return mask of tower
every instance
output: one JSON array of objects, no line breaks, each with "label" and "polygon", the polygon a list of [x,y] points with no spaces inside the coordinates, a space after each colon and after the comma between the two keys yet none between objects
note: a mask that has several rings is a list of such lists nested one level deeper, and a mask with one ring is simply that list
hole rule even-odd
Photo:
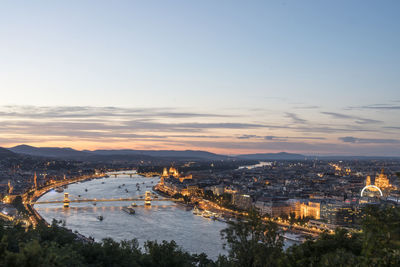
[{"label": "tower", "polygon": [[381,172],[375,179],[375,185],[380,188],[383,189],[390,187],[389,179],[388,179],[386,174],[384,174],[384,169],[382,168]]},{"label": "tower", "polygon": [[36,190],[37,188],[37,175],[35,171],[34,176],[34,186]]},{"label": "tower", "polygon": [[370,176],[367,176],[365,184],[365,186],[367,186],[371,185],[371,180]]},{"label": "tower", "polygon": [[144,201],[145,206],[150,206],[151,204],[151,193],[150,191],[146,191],[145,194],[145,203]]},{"label": "tower", "polygon": [[64,195],[64,199],[63,204],[64,202],[63,207],[65,208],[69,208],[69,204],[70,202],[69,197],[69,193],[65,192]]},{"label": "tower", "polygon": [[11,184],[10,179],[8,182],[8,194],[12,194],[13,190],[13,186]]}]

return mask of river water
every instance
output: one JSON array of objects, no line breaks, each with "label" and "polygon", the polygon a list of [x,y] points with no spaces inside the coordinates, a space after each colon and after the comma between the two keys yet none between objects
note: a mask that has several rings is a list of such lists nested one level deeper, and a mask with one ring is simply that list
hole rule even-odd
[{"label": "river water", "polygon": [[[118,241],[136,238],[142,246],[146,240],[168,241],[173,240],[185,250],[192,253],[206,253],[210,258],[215,259],[221,254],[228,254],[222,247],[223,241],[220,237],[220,231],[227,227],[225,223],[197,216],[183,206],[170,201],[153,201],[151,207],[144,207],[142,202],[136,201],[135,215],[130,215],[122,210],[122,206],[129,206],[131,202],[116,201],[118,202],[97,202],[95,206],[91,203],[71,203],[68,209],[63,208],[61,203],[53,204],[36,204],[35,208],[46,221],[50,222],[54,219],[65,221],[66,227],[83,235],[93,237],[97,242],[108,237]],[[128,176],[120,175],[116,178],[103,178],[75,184],[70,184],[64,192],[68,192],[71,200],[81,198],[97,199],[104,198],[127,198],[142,195],[147,191],[152,191],[151,187],[157,183],[159,178],[146,178],[139,175]],[[44,201],[63,200],[64,194],[52,190],[41,197],[38,201]],[[101,215],[105,219],[101,221],[96,218]],[[139,183],[140,190],[136,189]]]}]

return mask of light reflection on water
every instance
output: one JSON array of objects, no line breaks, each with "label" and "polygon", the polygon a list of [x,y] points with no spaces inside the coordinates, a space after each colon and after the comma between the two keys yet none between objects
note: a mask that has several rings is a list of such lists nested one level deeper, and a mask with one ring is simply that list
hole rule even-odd
[{"label": "light reflection on water", "polygon": [[[220,237],[220,231],[226,227],[225,223],[220,222],[193,215],[192,211],[187,211],[185,207],[176,204],[170,201],[163,201],[153,202],[151,207],[145,207],[141,201],[137,201],[138,207],[134,208],[136,212],[133,216],[122,211],[122,207],[130,205],[130,202],[117,201],[115,202],[97,202],[95,207],[92,203],[71,203],[69,209],[62,208],[62,204],[38,204],[34,206],[43,218],[49,222],[53,219],[65,221],[66,227],[87,236],[93,237],[98,241],[109,236],[116,240],[132,239],[136,237],[141,245],[147,240],[174,240],[187,251],[194,253],[204,252],[211,258],[215,258],[220,254],[227,254],[222,248],[222,241]],[[137,175],[132,178],[128,176],[120,176],[116,178],[104,178],[76,184],[69,185],[65,192],[69,193],[70,199],[85,198],[109,198],[132,197],[143,194],[158,182],[158,178],[145,178]],[[38,201],[62,200],[64,194],[51,191],[41,197]],[[105,218],[102,222],[97,219],[100,214]],[[138,182],[140,186],[140,190],[135,186]]]}]

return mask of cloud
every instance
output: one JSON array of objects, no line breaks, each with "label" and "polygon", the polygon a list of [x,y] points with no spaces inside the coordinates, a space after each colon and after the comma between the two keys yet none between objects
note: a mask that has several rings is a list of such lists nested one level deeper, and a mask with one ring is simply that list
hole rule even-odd
[{"label": "cloud", "polygon": [[298,140],[324,140],[327,138],[323,137],[307,137],[289,136],[284,137],[272,136],[265,136],[265,140],[277,140],[284,141],[292,139],[293,140],[297,139]]},{"label": "cloud", "polygon": [[262,140],[262,139],[266,140],[283,141],[287,141],[291,139],[294,140],[324,140],[327,138],[323,137],[308,137],[290,136],[283,136],[285,137],[280,136],[276,136],[270,135],[266,136],[250,135],[243,135],[236,138],[238,139],[242,139],[246,140],[251,139],[255,139]]},{"label": "cloud", "polygon": [[[274,118],[275,123],[268,122],[268,118],[254,116],[254,112],[243,116],[237,116],[225,110],[223,114],[191,111],[186,109],[98,107],[82,106],[63,107],[13,106],[0,106],[0,144],[14,145],[20,143],[25,143],[35,145],[68,145],[77,148],[85,148],[87,143],[91,148],[106,147],[112,148],[117,143],[118,147],[153,148],[160,148],[164,147],[170,149],[176,146],[180,148],[191,148],[195,145],[203,144],[212,150],[217,149],[248,149],[252,150],[271,149],[290,151],[308,149],[318,151],[324,147],[332,151],[333,147],[323,145],[322,140],[337,138],[338,133],[342,136],[352,136],[362,132],[382,132],[387,128],[375,129],[368,124],[357,124],[353,123],[341,126],[315,122],[310,122],[291,112],[283,113],[280,118]],[[377,139],[361,139],[353,140],[347,139],[347,144],[337,141],[338,148],[345,148],[349,141],[362,144],[378,143]],[[349,115],[338,113],[326,113],[326,115],[349,119],[356,118]],[[286,123],[281,117],[290,118],[294,123]],[[381,141],[382,146],[390,143]],[[392,130],[397,130],[395,125]]]},{"label": "cloud", "polygon": [[347,108],[352,109],[365,109],[382,110],[400,110],[400,106],[399,105],[385,104],[371,104],[373,105],[355,106],[351,106]]},{"label": "cloud", "polygon": [[294,109],[319,109],[320,107],[321,106],[313,105],[306,105],[304,106],[295,106]]},{"label": "cloud", "polygon": [[0,108],[0,117],[17,118],[41,118],[45,119],[58,118],[68,119],[69,118],[81,118],[104,117],[118,117],[125,118],[123,117],[136,118],[152,117],[175,118],[199,118],[197,117],[212,118],[239,117],[238,115],[232,115],[208,113],[184,112],[179,112],[169,108],[133,108],[111,107],[101,107],[79,106],[54,106],[56,107],[43,106],[39,107],[35,106],[4,106]]},{"label": "cloud", "polygon": [[236,138],[241,139],[251,139],[262,138],[262,137],[255,135],[243,135]]},{"label": "cloud", "polygon": [[391,144],[400,143],[400,140],[394,139],[376,139],[362,138],[358,138],[350,136],[345,136],[347,137],[339,137],[338,139],[346,143],[354,143],[373,144]]},{"label": "cloud", "polygon": [[297,115],[293,113],[288,112],[286,113],[286,117],[287,117],[293,120],[294,124],[295,123],[303,124],[307,122],[307,120],[301,118]]},{"label": "cloud", "polygon": [[329,115],[330,116],[337,119],[347,119],[356,120],[355,122],[359,124],[367,124],[382,123],[382,121],[372,119],[364,118],[356,116],[339,113],[331,112],[321,112],[321,114]]},{"label": "cloud", "polygon": [[395,130],[400,130],[400,126],[386,126],[382,128]]}]

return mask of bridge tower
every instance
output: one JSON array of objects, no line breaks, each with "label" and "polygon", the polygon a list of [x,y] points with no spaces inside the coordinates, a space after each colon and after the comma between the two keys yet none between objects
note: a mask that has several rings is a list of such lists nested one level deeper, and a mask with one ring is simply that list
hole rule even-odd
[{"label": "bridge tower", "polygon": [[64,208],[69,208],[70,201],[69,198],[69,193],[65,192],[64,195],[64,199],[63,203],[65,204],[63,204]]},{"label": "bridge tower", "polygon": [[146,191],[145,194],[145,203],[144,201],[145,206],[150,206],[151,204],[151,193],[150,191]]}]

